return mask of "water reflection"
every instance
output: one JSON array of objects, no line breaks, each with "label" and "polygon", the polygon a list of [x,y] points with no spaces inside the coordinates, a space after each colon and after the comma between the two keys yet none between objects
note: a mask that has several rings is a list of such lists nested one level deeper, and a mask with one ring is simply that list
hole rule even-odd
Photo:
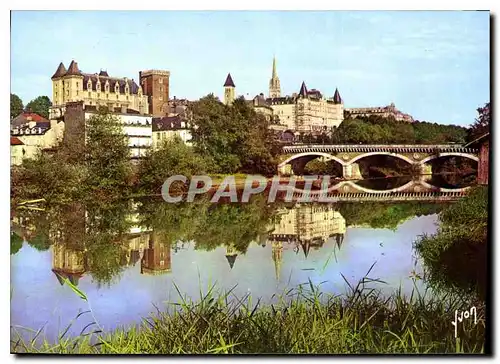
[{"label": "water reflection", "polygon": [[[264,198],[257,198],[246,204],[211,204],[205,200],[197,203],[172,205],[159,201],[128,201],[110,206],[76,204],[39,211],[18,211],[12,219],[12,229],[25,243],[21,249],[11,241],[12,287],[12,324],[38,329],[46,322],[62,322],[66,324],[81,310],[89,309],[66,287],[62,286],[65,277],[86,293],[100,323],[110,329],[119,325],[129,325],[150,314],[153,305],[161,307],[167,301],[178,300],[171,296],[174,282],[187,295],[196,299],[200,289],[210,282],[217,282],[220,289],[229,289],[237,285],[235,293],[241,295],[248,291],[268,302],[275,294],[311,280],[314,284],[329,280],[327,291],[341,293],[345,286],[341,273],[354,282],[361,278],[375,261],[381,261],[373,273],[388,283],[387,291],[392,291],[404,281],[411,281],[408,277],[415,264],[411,243],[420,234],[434,232],[436,217],[441,205],[406,204],[390,205],[367,203],[329,205],[323,204],[268,204]],[[58,326],[48,324],[47,329],[53,336],[58,330]],[[422,221],[414,216],[430,215]],[[78,334],[78,325],[73,331]]]}]

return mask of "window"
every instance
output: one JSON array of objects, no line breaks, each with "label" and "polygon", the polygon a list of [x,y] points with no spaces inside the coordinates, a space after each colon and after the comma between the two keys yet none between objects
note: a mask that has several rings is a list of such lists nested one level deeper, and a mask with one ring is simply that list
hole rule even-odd
[{"label": "window", "polygon": [[88,97],[91,98],[91,92],[88,92]]},{"label": "window", "polygon": [[76,82],[76,87],[79,88],[79,82]]},{"label": "window", "polygon": [[159,78],[158,81],[159,84],[163,84],[163,78]]}]

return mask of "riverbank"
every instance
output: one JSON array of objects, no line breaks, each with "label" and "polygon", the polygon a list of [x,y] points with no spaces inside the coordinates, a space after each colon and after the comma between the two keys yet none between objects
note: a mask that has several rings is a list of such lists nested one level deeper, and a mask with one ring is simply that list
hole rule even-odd
[{"label": "riverbank", "polygon": [[92,325],[85,331],[97,333],[71,338],[63,337],[55,344],[41,343],[41,338],[29,342],[13,337],[11,341],[11,351],[18,353],[98,354],[224,354],[308,353],[312,354],[413,353],[485,353],[484,340],[485,330],[484,319],[484,307],[477,307],[478,322],[465,321],[457,326],[457,340],[452,325],[455,309],[462,310],[468,303],[448,297],[433,299],[414,291],[411,297],[405,297],[398,291],[388,298],[383,298],[376,290],[365,288],[361,282],[345,297],[325,295],[312,285],[289,291],[278,299],[276,304],[265,306],[247,296],[237,300],[229,293],[217,295],[212,288],[197,302],[182,301],[174,306],[177,310],[172,313],[158,312],[154,318],[143,319],[139,327],[126,330],[120,328],[112,333],[100,333],[98,324]]}]

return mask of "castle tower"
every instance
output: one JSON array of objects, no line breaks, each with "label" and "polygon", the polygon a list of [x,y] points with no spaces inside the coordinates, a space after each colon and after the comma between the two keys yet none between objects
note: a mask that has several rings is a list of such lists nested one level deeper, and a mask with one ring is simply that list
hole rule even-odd
[{"label": "castle tower", "polygon": [[61,62],[53,76],[51,77],[53,89],[52,104],[55,105],[63,105],[64,89],[64,83],[63,78],[67,71],[63,63]]},{"label": "castle tower", "polygon": [[337,88],[336,88],[333,99],[335,105],[336,104],[343,104],[343,101]]},{"label": "castle tower", "polygon": [[224,104],[229,105],[234,101],[235,97],[235,85],[229,72],[228,75],[224,84],[225,93],[224,94]]},{"label": "castle tower", "polygon": [[273,61],[272,76],[269,82],[269,97],[271,98],[275,98],[280,97],[281,93],[280,86],[280,81],[277,75],[276,68],[276,61],[275,57],[273,57]]},{"label": "castle tower", "polygon": [[225,256],[231,269],[233,268],[235,261],[238,255],[238,252],[232,243],[231,245],[226,247],[226,254]]},{"label": "castle tower", "polygon": [[64,87],[65,93],[64,91],[63,102],[72,102],[79,101],[83,99],[83,81],[84,77],[79,69],[76,61],[72,60],[64,77],[63,76]]},{"label": "castle tower", "polygon": [[141,274],[158,275],[171,272],[171,243],[163,242],[159,234],[153,231],[150,235],[149,245],[147,249],[145,249],[141,261]]},{"label": "castle tower", "polygon": [[148,97],[149,108],[148,113],[153,115],[153,117],[162,117],[168,115],[169,87],[169,82],[170,72],[162,70],[148,70],[139,72],[141,92]]},{"label": "castle tower", "polygon": [[283,247],[282,242],[273,242],[272,245],[272,258],[274,262],[275,268],[275,273],[276,279],[278,282],[280,278],[280,274],[282,263],[282,257]]}]

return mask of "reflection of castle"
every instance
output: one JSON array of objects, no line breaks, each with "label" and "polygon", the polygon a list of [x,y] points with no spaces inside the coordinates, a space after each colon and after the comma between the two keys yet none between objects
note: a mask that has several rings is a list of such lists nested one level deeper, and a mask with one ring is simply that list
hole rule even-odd
[{"label": "reflection of castle", "polygon": [[52,248],[52,269],[62,286],[64,282],[62,278],[67,278],[72,284],[77,285],[79,280],[86,271],[86,263],[85,250],[73,248],[67,244],[61,243],[55,243]]},{"label": "reflection of castle", "polygon": [[239,253],[239,251],[235,248],[233,244],[232,244],[226,247],[226,254],[225,256],[231,269],[233,268],[235,261]]},{"label": "reflection of castle", "polygon": [[331,237],[334,237],[338,246],[342,244],[346,228],[345,220],[339,212],[332,209],[327,206],[319,205],[311,205],[299,205],[292,209],[286,209],[282,211],[279,222],[274,225],[274,230],[270,233],[269,238],[272,241],[295,243],[297,246],[301,246],[306,258],[308,255],[311,247],[318,249]]},{"label": "reflection of castle", "polygon": [[283,246],[281,241],[276,241],[272,243],[272,258],[274,262],[276,279],[279,281],[282,262],[282,258]]},{"label": "reflection of castle", "polygon": [[149,235],[149,241],[148,248],[144,249],[143,256],[141,262],[141,274],[151,274],[156,275],[171,272],[171,246],[170,242],[162,242],[158,233],[152,232]]}]

